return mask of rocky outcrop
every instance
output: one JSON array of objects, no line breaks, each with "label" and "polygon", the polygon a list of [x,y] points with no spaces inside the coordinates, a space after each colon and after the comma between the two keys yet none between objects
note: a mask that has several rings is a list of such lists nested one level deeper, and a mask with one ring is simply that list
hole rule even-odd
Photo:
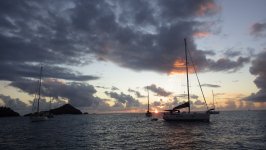
[{"label": "rocky outcrop", "polygon": [[58,108],[56,108],[51,110],[51,113],[55,115],[66,114],[82,114],[82,112],[76,108],[69,104],[66,104],[62,106]]},{"label": "rocky outcrop", "polygon": [[12,108],[6,107],[0,107],[0,117],[13,117],[20,116],[19,113],[16,112],[11,109]]},{"label": "rocky outcrop", "polygon": [[[78,109],[69,104],[66,104],[62,106],[54,109],[52,109],[49,111],[41,111],[40,113],[48,116],[50,114],[56,115],[71,114],[82,114],[82,112]],[[26,116],[24,117],[30,116],[33,114],[31,113],[23,115]]]}]

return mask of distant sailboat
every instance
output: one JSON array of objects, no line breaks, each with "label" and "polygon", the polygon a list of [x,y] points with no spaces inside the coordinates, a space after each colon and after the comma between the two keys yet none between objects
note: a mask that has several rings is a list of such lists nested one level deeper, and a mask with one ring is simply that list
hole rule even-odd
[{"label": "distant sailboat", "polygon": [[[186,39],[184,39],[185,45],[185,49],[186,63],[185,61],[186,67],[187,87],[187,93],[188,101],[178,106],[177,106],[170,110],[164,110],[167,112],[163,113],[163,119],[166,121],[198,121],[209,122],[210,118],[210,113],[207,111],[202,113],[194,112],[192,113],[190,110],[190,97],[188,72],[188,57],[187,59],[188,52],[186,43]],[[180,109],[182,109],[183,108],[188,108],[188,112],[184,112],[180,113]],[[193,62],[192,62],[194,70],[195,70],[196,76],[197,74],[195,68]],[[205,101],[205,98],[202,89],[201,90]],[[205,102],[208,110],[208,107],[206,101]],[[197,75],[198,82],[199,82],[198,76]],[[192,61],[192,59],[190,60]],[[189,54],[190,56],[190,53]],[[190,57],[191,59],[191,56]],[[200,86],[200,83],[199,84]],[[201,89],[201,86],[200,87]]]},{"label": "distant sailboat", "polygon": [[148,94],[148,105],[146,115],[147,117],[151,117],[152,115],[152,114],[149,110],[149,90],[147,88]]},{"label": "distant sailboat", "polygon": [[211,109],[209,109],[209,113],[212,114],[219,114],[220,112],[216,110],[214,109],[216,109],[214,101],[214,94],[212,90],[213,100],[213,108]]},{"label": "distant sailboat", "polygon": [[41,65],[40,75],[38,88],[38,92],[37,105],[37,111],[30,116],[31,121],[33,122],[44,121],[48,119],[46,115],[45,114],[40,112],[40,104],[41,94],[42,78],[42,72],[43,68]]}]

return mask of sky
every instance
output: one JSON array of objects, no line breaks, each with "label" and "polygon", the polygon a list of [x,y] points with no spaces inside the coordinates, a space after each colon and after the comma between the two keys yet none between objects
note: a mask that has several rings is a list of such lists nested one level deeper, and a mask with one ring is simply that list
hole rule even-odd
[{"label": "sky", "polygon": [[32,111],[32,104],[36,98],[36,94],[41,65],[43,68],[41,95],[41,109],[48,109],[50,100],[54,108],[69,103],[85,112],[105,113],[110,112],[145,112],[147,107],[147,95],[149,90],[151,111],[168,109],[187,101],[185,65],[185,52],[184,39],[187,39],[187,47],[190,53],[189,62],[190,95],[192,111],[201,111],[207,109],[194,72],[192,62],[195,66],[203,92],[209,109],[213,107],[213,99],[218,110],[233,110],[266,109],[266,58],[266,1],[262,0],[196,0],[151,0],[63,0],[55,1],[51,0],[37,1],[10,0],[0,2],[0,105],[10,107],[20,113],[24,114]]}]

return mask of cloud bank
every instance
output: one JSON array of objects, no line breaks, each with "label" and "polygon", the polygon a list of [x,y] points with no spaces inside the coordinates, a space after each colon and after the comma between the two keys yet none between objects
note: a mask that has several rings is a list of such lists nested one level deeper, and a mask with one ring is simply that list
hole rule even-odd
[{"label": "cloud bank", "polygon": [[[51,97],[57,99],[63,99],[68,100],[68,102],[75,106],[79,107],[83,106],[89,106],[101,103],[102,99],[98,98],[93,95],[97,92],[94,86],[90,85],[86,83],[74,82],[69,82],[61,81],[57,79],[44,79],[42,83],[41,94],[42,96],[47,97]],[[13,82],[9,85],[16,87],[25,92],[33,95],[33,94],[37,93],[37,81],[28,79],[24,79],[16,82]]]},{"label": "cloud bank", "polygon": [[251,30],[250,34],[254,36],[259,37],[266,36],[266,22],[262,22],[260,23],[256,23],[251,26]]},{"label": "cloud bank", "polygon": [[[168,73],[178,71],[181,69],[175,66],[176,62],[184,60],[184,38],[188,38],[188,45],[195,63],[200,71],[236,71],[250,60],[244,57],[238,57],[234,60],[226,58],[220,58],[216,60],[208,59],[207,56],[215,53],[211,51],[198,50],[194,42],[194,38],[200,37],[202,38],[211,35],[211,24],[215,21],[210,18],[220,12],[219,7],[213,0],[199,0],[195,1],[189,0],[156,0],[150,1],[134,0],[91,0],[87,1],[79,0],[53,1],[54,0],[41,1],[27,0],[29,1],[13,0],[11,1],[0,1],[0,48],[1,52],[0,59],[0,80],[11,81],[10,85],[18,88],[30,94],[34,93],[35,87],[29,86],[39,75],[39,68],[41,64],[44,65],[44,75],[51,80],[43,82],[45,89],[43,93],[47,96],[60,97],[67,99],[76,106],[91,106],[105,104],[105,102],[99,98],[94,96],[96,92],[95,88],[91,85],[78,82],[99,79],[99,77],[91,75],[84,75],[71,69],[72,66],[86,65],[94,61],[106,61],[111,62],[123,67],[138,71],[142,71],[147,70],[162,73]],[[161,88],[151,84],[150,90],[161,96],[169,96],[171,93]],[[123,93],[117,94],[107,93],[120,101],[120,97],[126,97]],[[127,97],[129,105],[139,105],[134,99]],[[61,79],[67,81],[61,83]]]},{"label": "cloud bank", "polygon": [[201,70],[212,71],[226,71],[232,69],[238,69],[246,62],[246,58],[240,58],[236,61],[227,59],[215,60],[207,59],[205,53],[197,49],[194,43],[194,35],[201,32],[211,32],[209,25],[211,21],[209,17],[219,13],[219,7],[211,0],[200,0],[198,1],[184,0],[179,1],[171,0],[166,1],[162,0],[146,1],[136,0],[120,0],[114,1],[108,0],[98,1],[94,0],[88,1],[77,0],[57,1],[23,1],[16,0],[12,1],[0,1],[0,32],[0,42],[1,52],[0,61],[1,67],[5,72],[1,71],[1,80],[13,80],[17,77],[35,77],[38,64],[46,64],[51,71],[50,77],[72,80],[88,80],[98,78],[96,77],[74,73],[67,67],[62,67],[63,65],[72,66],[87,64],[92,61],[88,56],[92,56],[91,58],[102,61],[110,61],[120,66],[136,70],[150,70],[158,72],[168,73],[176,69],[174,65],[176,61],[184,57],[184,38],[189,38],[189,46],[196,63]]},{"label": "cloud bank", "polygon": [[143,98],[147,96],[142,95],[140,92],[129,88],[128,91],[128,92],[133,93],[134,93],[137,98]]},{"label": "cloud bank", "polygon": [[105,94],[109,96],[114,99],[115,99],[116,103],[115,101],[116,106],[118,105],[123,106],[127,107],[125,108],[137,107],[141,106],[141,103],[136,99],[129,95],[125,94],[122,91],[120,94],[115,92],[105,92]]},{"label": "cloud bank", "polygon": [[253,61],[252,60],[252,65],[249,70],[252,75],[256,75],[256,79],[254,81],[255,84],[259,90],[257,93],[253,93],[249,96],[243,99],[250,101],[257,102],[266,102],[266,71],[265,67],[266,63],[265,56],[266,58],[266,50],[262,51],[264,52],[259,53]]},{"label": "cloud bank", "polygon": [[205,87],[218,88],[222,87],[220,85],[212,84],[203,84],[200,86]]},{"label": "cloud bank", "polygon": [[160,87],[158,87],[154,84],[153,84],[149,86],[144,87],[147,89],[155,93],[156,94],[158,95],[156,96],[161,96],[166,97],[172,94],[172,93],[167,91],[164,89]]}]

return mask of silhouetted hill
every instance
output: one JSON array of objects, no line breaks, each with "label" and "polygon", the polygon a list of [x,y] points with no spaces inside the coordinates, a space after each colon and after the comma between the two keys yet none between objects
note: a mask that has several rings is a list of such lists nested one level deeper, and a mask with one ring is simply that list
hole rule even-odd
[{"label": "silhouetted hill", "polygon": [[[51,109],[50,113],[52,113],[54,115],[69,114],[82,114],[82,112],[76,108],[69,104],[66,104],[62,106],[54,109]],[[48,111],[43,111],[39,113],[47,114],[50,112]],[[26,116],[24,117],[30,116],[33,114],[31,113],[23,115]]]},{"label": "silhouetted hill", "polygon": [[51,110],[51,113],[55,115],[66,114],[82,114],[82,112],[76,108],[69,104],[66,104],[62,106],[58,108],[56,108]]},{"label": "silhouetted hill", "polygon": [[16,112],[11,109],[12,108],[6,107],[0,107],[0,117],[11,117],[20,116],[19,113]]},{"label": "silhouetted hill", "polygon": [[29,113],[22,116],[27,117],[28,117],[32,115],[32,113]]}]

